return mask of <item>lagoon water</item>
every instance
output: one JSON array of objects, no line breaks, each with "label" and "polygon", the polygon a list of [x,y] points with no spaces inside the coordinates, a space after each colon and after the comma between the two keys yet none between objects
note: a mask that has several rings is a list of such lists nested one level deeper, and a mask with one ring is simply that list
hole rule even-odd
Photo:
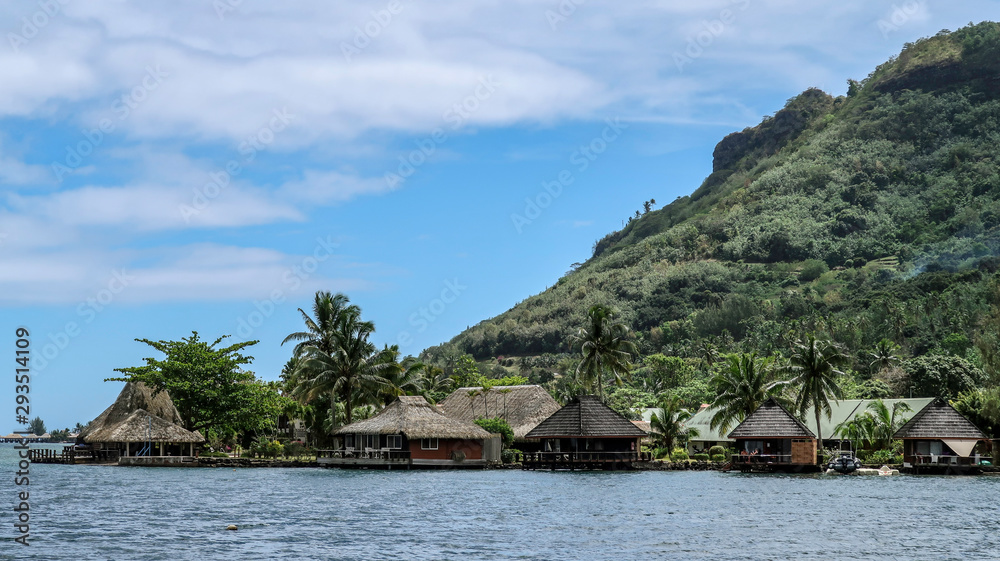
[{"label": "lagoon water", "polygon": [[[16,462],[12,444],[0,444],[0,506],[0,559],[99,559],[132,560],[199,559],[657,559],[882,559],[901,560],[992,559],[1000,558],[1000,477],[874,477],[747,475],[707,472],[563,473],[512,471],[348,471],[316,469],[213,469],[32,465],[30,479],[31,547],[15,544],[12,513],[18,488],[12,483]],[[237,524],[239,531],[225,531],[228,524]]]}]

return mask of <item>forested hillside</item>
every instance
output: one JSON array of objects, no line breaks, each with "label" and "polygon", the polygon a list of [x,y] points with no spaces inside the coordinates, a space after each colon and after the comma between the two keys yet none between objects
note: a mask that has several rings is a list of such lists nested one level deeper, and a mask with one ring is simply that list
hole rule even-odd
[{"label": "forested hillside", "polygon": [[[878,393],[912,393],[917,382],[909,376],[913,368],[933,369],[932,361],[946,361],[979,384],[989,366],[990,324],[1000,303],[1000,173],[1000,24],[987,22],[917,41],[859,82],[851,81],[848,95],[834,98],[814,88],[800,94],[760,125],[726,136],[715,149],[713,173],[692,194],[633,220],[595,243],[593,257],[547,290],[425,352],[427,358],[467,352],[481,361],[502,357],[533,357],[500,363],[530,371],[536,366],[554,366],[572,350],[569,337],[586,324],[588,308],[601,303],[618,311],[618,320],[634,329],[640,355],[680,359],[692,373],[700,371],[720,353],[757,352],[761,357],[786,353],[794,341],[809,331],[843,346],[857,385],[883,383]],[[909,374],[872,376],[892,363]],[[879,369],[872,365],[880,353],[892,355]]]}]

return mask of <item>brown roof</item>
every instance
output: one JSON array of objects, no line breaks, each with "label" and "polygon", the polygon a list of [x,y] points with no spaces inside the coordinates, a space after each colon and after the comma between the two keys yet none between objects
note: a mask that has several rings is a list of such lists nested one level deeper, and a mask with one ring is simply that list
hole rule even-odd
[{"label": "brown roof", "polygon": [[526,434],[526,438],[581,437],[644,437],[647,433],[601,402],[597,396],[580,396],[554,413]]},{"label": "brown roof", "polygon": [[117,423],[110,423],[88,433],[84,440],[88,443],[123,442],[134,443],[138,442],[189,443],[200,443],[206,440],[197,432],[192,432],[185,429],[160,417],[150,414],[144,410],[139,409],[132,412],[129,416]]},{"label": "brown roof", "polygon": [[769,398],[732,431],[728,434],[728,438],[799,438],[804,437],[815,438],[815,434],[773,399]]},{"label": "brown roof", "polygon": [[490,433],[473,423],[450,418],[439,411],[421,396],[401,396],[372,418],[356,422],[336,430],[333,434],[403,434],[409,439],[434,438],[471,439],[489,439]]},{"label": "brown roof", "polygon": [[963,439],[986,439],[987,436],[943,399],[937,398],[915,414],[894,434],[892,438],[923,438],[938,439],[942,438]]},{"label": "brown roof", "polygon": [[117,424],[124,420],[135,411],[143,410],[170,423],[182,426],[183,422],[167,391],[162,391],[153,396],[152,390],[142,382],[127,382],[113,404],[92,421],[81,432],[79,436],[86,441],[89,434],[106,427]]},{"label": "brown roof", "polygon": [[[510,425],[516,439],[524,439],[525,435],[545,419],[559,410],[560,406],[545,389],[537,385],[522,385],[520,386],[496,386],[484,394],[481,387],[463,387],[456,390],[438,404],[443,413],[449,417],[470,422],[486,416],[503,418]],[[477,396],[470,398],[470,391],[479,391]]]}]

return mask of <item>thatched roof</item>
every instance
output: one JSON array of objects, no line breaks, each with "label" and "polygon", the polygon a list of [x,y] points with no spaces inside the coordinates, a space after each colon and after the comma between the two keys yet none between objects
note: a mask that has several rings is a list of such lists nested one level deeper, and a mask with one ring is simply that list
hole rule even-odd
[{"label": "thatched roof", "polygon": [[79,436],[87,441],[90,434],[96,431],[121,422],[134,412],[141,409],[170,423],[183,426],[183,422],[167,391],[161,391],[154,397],[151,389],[142,382],[127,382],[113,404],[92,421],[81,431]]},{"label": "thatched roof", "polygon": [[815,434],[773,399],[771,397],[733,430],[727,437],[731,438],[815,438]]},{"label": "thatched roof", "polygon": [[893,438],[964,439],[987,439],[986,435],[971,422],[959,413],[943,399],[937,398],[919,411],[893,435]]},{"label": "thatched roof", "polygon": [[[87,425],[78,437],[87,443],[122,442],[167,442],[176,443],[203,442],[206,440],[197,432],[192,432],[183,428],[180,415],[166,391],[162,391],[154,396],[152,390],[141,382],[127,382],[114,403]],[[147,438],[151,419],[152,425],[151,438]]]},{"label": "thatched roof", "polygon": [[134,410],[128,417],[117,423],[106,424],[97,430],[90,432],[84,440],[89,443],[123,442],[135,443],[139,442],[170,443],[200,443],[206,440],[197,432],[192,432],[185,429],[160,417],[151,414],[142,409]]},{"label": "thatched roof", "polygon": [[372,418],[356,422],[336,430],[334,434],[401,434],[412,440],[426,438],[453,439],[471,439],[482,440],[490,437],[490,433],[474,423],[451,418],[446,416],[429,403],[421,396],[401,396]]},{"label": "thatched roof", "polygon": [[[460,420],[470,422],[485,416],[504,418],[510,426],[516,439],[524,439],[527,433],[552,414],[559,410],[560,406],[545,389],[537,385],[522,385],[518,386],[496,386],[484,394],[481,387],[463,387],[456,390],[438,404],[443,413],[449,417]],[[479,395],[470,399],[469,392],[480,391]]]},{"label": "thatched roof", "polygon": [[601,402],[597,396],[579,396],[544,420],[527,434],[527,438],[537,438],[580,437],[589,438],[612,437],[644,437],[647,433]]}]

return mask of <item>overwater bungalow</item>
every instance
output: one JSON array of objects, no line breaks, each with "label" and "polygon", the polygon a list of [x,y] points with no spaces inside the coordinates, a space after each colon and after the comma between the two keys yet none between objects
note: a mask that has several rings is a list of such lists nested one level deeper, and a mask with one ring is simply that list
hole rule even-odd
[{"label": "overwater bungalow", "polygon": [[[869,411],[869,405],[877,400],[867,399],[845,399],[830,401],[830,415],[822,414],[821,419],[824,437],[823,448],[839,449],[842,443],[851,442],[834,433],[834,427],[855,419]],[[705,404],[685,423],[685,427],[697,429],[698,434],[688,440],[688,453],[691,454],[708,451],[710,447],[717,445],[728,447],[735,447],[735,441],[711,426],[711,420],[718,410],[714,407]],[[898,418],[904,422],[934,399],[932,398],[904,398],[902,399],[882,399],[883,404],[891,411],[896,404],[901,403],[908,405],[910,411],[900,413]],[[808,408],[802,416],[803,423],[814,434],[818,433],[813,408]],[[643,419],[647,420],[657,411],[654,407],[643,411]]]},{"label": "overwater bungalow", "polygon": [[918,412],[892,436],[903,441],[904,471],[915,473],[975,473],[980,471],[981,462],[988,462],[992,459],[989,452],[990,442],[985,434],[943,399],[936,398]]},{"label": "overwater bungalow", "polygon": [[463,387],[456,390],[438,404],[441,411],[449,417],[467,422],[486,417],[497,417],[505,420],[510,426],[514,434],[514,448],[527,452],[538,451],[540,444],[538,440],[525,438],[527,434],[541,422],[560,409],[560,406],[545,389],[538,385],[522,385],[520,386],[496,386],[488,390],[478,387]]},{"label": "overwater bungalow", "polygon": [[641,439],[647,436],[646,432],[601,402],[597,396],[579,396],[544,420],[526,434],[526,438],[539,441],[541,451],[524,454],[523,465],[525,469],[631,469],[634,462],[642,460],[640,452]]},{"label": "overwater bungalow", "polygon": [[735,440],[736,453],[732,457],[732,466],[743,471],[811,471],[818,469],[817,458],[817,438],[813,432],[772,398],[766,401],[733,430],[727,436]]},{"label": "overwater bungalow", "polygon": [[116,463],[123,465],[195,465],[195,445],[205,442],[201,434],[184,429],[180,415],[166,391],[162,391],[154,396],[152,390],[142,382],[127,382],[115,402],[90,423],[78,436],[76,445],[66,447],[61,453],[49,450],[31,451],[39,456],[32,461],[64,463]]},{"label": "overwater bungalow", "polygon": [[329,467],[358,467],[398,469],[437,467],[482,467],[500,460],[500,439],[475,424],[446,416],[420,396],[401,396],[373,417],[347,425],[335,431],[339,447],[318,452],[319,465]]}]

